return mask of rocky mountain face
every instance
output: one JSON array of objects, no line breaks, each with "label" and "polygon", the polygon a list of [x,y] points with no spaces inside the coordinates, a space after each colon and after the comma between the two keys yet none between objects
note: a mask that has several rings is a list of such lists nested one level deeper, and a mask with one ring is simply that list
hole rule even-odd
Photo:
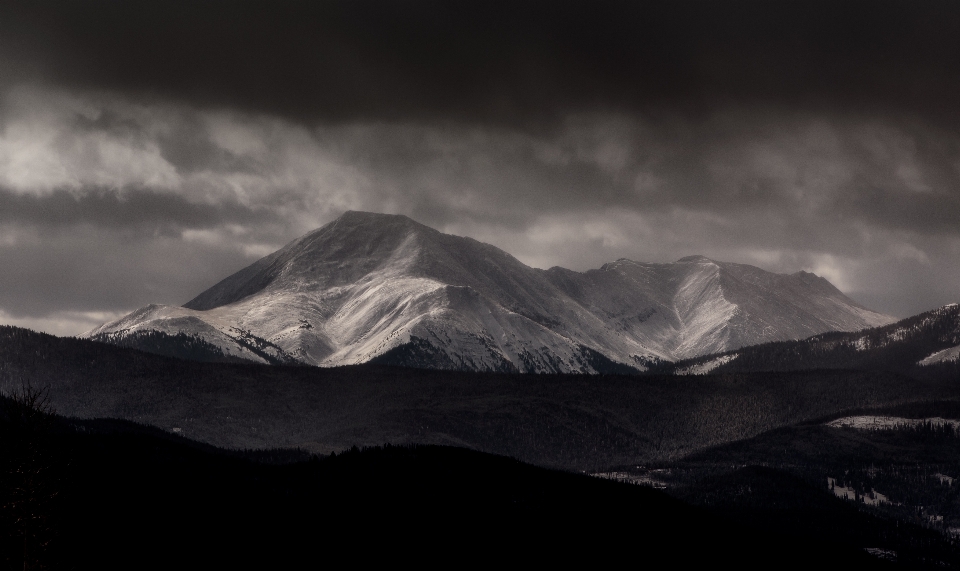
[{"label": "rocky mountain face", "polygon": [[88,338],[116,343],[147,332],[190,338],[221,352],[226,357],[273,363],[298,363],[327,366],[374,362],[431,368],[490,371],[603,373],[643,370],[653,363],[715,353],[764,342],[803,338],[830,331],[852,331],[891,323],[894,319],[857,305],[824,279],[805,272],[781,276],[747,265],[723,263],[694,255],[670,264],[641,263],[623,259],[583,273],[556,267],[546,270],[530,268],[502,250],[469,238],[446,235],[403,216],[350,212],[221,281],[181,307],[150,305],[86,333]]}]

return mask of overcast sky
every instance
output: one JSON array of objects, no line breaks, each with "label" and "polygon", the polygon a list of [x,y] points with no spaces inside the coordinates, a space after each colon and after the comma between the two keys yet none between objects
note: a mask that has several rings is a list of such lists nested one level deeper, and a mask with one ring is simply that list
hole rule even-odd
[{"label": "overcast sky", "polygon": [[280,2],[145,0],[40,1],[0,7],[0,322],[71,336],[148,303],[182,304],[218,280],[351,209],[404,214],[437,229],[495,244],[531,266],[590,270],[619,257],[664,263],[695,253],[779,272],[814,271],[866,306],[903,318],[960,298],[960,2],[827,1],[574,2],[367,0]]}]

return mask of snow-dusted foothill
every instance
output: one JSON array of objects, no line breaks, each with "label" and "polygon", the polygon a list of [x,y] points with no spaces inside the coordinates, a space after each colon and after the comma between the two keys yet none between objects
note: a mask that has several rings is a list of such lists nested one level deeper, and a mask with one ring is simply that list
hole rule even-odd
[{"label": "snow-dusted foothill", "polygon": [[919,419],[877,415],[860,415],[844,417],[830,421],[825,425],[835,428],[853,428],[863,430],[887,430],[907,428],[915,428],[922,425],[930,425],[936,427],[950,426],[955,429],[960,428],[960,420],[946,419],[939,417],[921,418]]},{"label": "snow-dusted foothill", "polygon": [[951,361],[957,361],[960,357],[960,346],[953,347],[934,352],[934,353],[918,362],[918,364],[922,366]]},{"label": "snow-dusted foothill", "polygon": [[850,332],[835,331],[816,335],[797,341],[783,341],[753,345],[725,353],[705,355],[665,365],[658,370],[678,374],[709,374],[740,372],[793,371],[817,369],[878,370],[911,374],[935,374],[934,369],[955,366],[960,358],[960,305],[950,304],[887,325]]},{"label": "snow-dusted foothill", "polygon": [[703,362],[693,364],[689,366],[677,368],[674,372],[675,375],[704,375],[708,374],[717,368],[730,362],[737,358],[736,352],[731,354],[720,355],[712,359],[707,360]]},{"label": "snow-dusted foothill", "polygon": [[[930,311],[902,320],[876,331],[864,331],[841,338],[831,339],[810,338],[807,342],[820,344],[820,353],[831,349],[847,347],[857,352],[865,353],[880,350],[890,346],[933,342],[954,344],[960,341],[960,307],[955,302]],[[960,346],[954,346],[943,349],[938,349],[916,363],[921,366],[957,360],[960,355]]]},{"label": "snow-dusted foothill", "polygon": [[297,362],[328,367],[374,361],[418,367],[489,371],[605,373],[646,369],[651,363],[725,351],[762,342],[802,338],[829,331],[852,331],[893,322],[893,318],[862,308],[822,278],[805,272],[782,276],[752,266],[718,262],[697,255],[662,265],[622,259],[583,273],[556,267],[546,270],[530,268],[499,248],[467,238],[444,234],[399,215],[349,212],[220,282],[181,307],[151,305],[86,333],[86,337],[108,341],[139,331],[157,331],[201,337],[230,355],[261,362]]}]

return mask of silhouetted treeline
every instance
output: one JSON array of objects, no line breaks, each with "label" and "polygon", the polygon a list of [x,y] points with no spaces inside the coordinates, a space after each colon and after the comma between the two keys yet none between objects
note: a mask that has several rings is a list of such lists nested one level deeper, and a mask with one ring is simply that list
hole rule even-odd
[{"label": "silhouetted treeline", "polygon": [[[438,369],[450,371],[467,371],[479,369],[469,357],[460,357],[458,361],[437,348],[427,340],[412,335],[410,341],[387,351],[371,360],[370,364],[376,364],[412,368]],[[632,375],[641,374],[641,369],[613,361],[601,353],[583,345],[579,345],[578,354],[574,358],[578,360],[582,370],[591,370],[601,374]],[[546,368],[556,370],[564,370],[564,366],[557,357],[548,353],[535,355],[524,349],[518,356],[527,370],[542,370]],[[486,339],[478,336],[476,341],[487,349],[487,362],[497,364],[491,367],[495,372],[518,374],[520,370],[515,364],[503,357],[499,350]]]},{"label": "silhouetted treeline", "polygon": [[46,393],[24,386],[0,398],[0,553],[5,554],[5,562],[13,568],[33,568],[35,562],[43,562],[50,546],[62,541],[62,511],[56,508],[62,503],[68,474],[69,460],[65,444],[58,434],[60,428],[48,402]]}]

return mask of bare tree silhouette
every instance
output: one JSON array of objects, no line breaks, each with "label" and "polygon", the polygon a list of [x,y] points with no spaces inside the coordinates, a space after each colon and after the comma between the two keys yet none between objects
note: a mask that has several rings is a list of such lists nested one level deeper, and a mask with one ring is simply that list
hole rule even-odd
[{"label": "bare tree silhouette", "polygon": [[[56,535],[53,517],[55,503],[61,492],[64,462],[53,442],[53,432],[55,428],[55,412],[49,401],[48,391],[44,388],[38,390],[25,381],[20,388],[0,396],[0,422],[3,435],[0,440],[0,512],[7,543],[8,558],[15,557],[14,553],[21,553],[23,570],[48,568],[48,554]],[[18,565],[18,561],[8,559],[8,565]]]}]

